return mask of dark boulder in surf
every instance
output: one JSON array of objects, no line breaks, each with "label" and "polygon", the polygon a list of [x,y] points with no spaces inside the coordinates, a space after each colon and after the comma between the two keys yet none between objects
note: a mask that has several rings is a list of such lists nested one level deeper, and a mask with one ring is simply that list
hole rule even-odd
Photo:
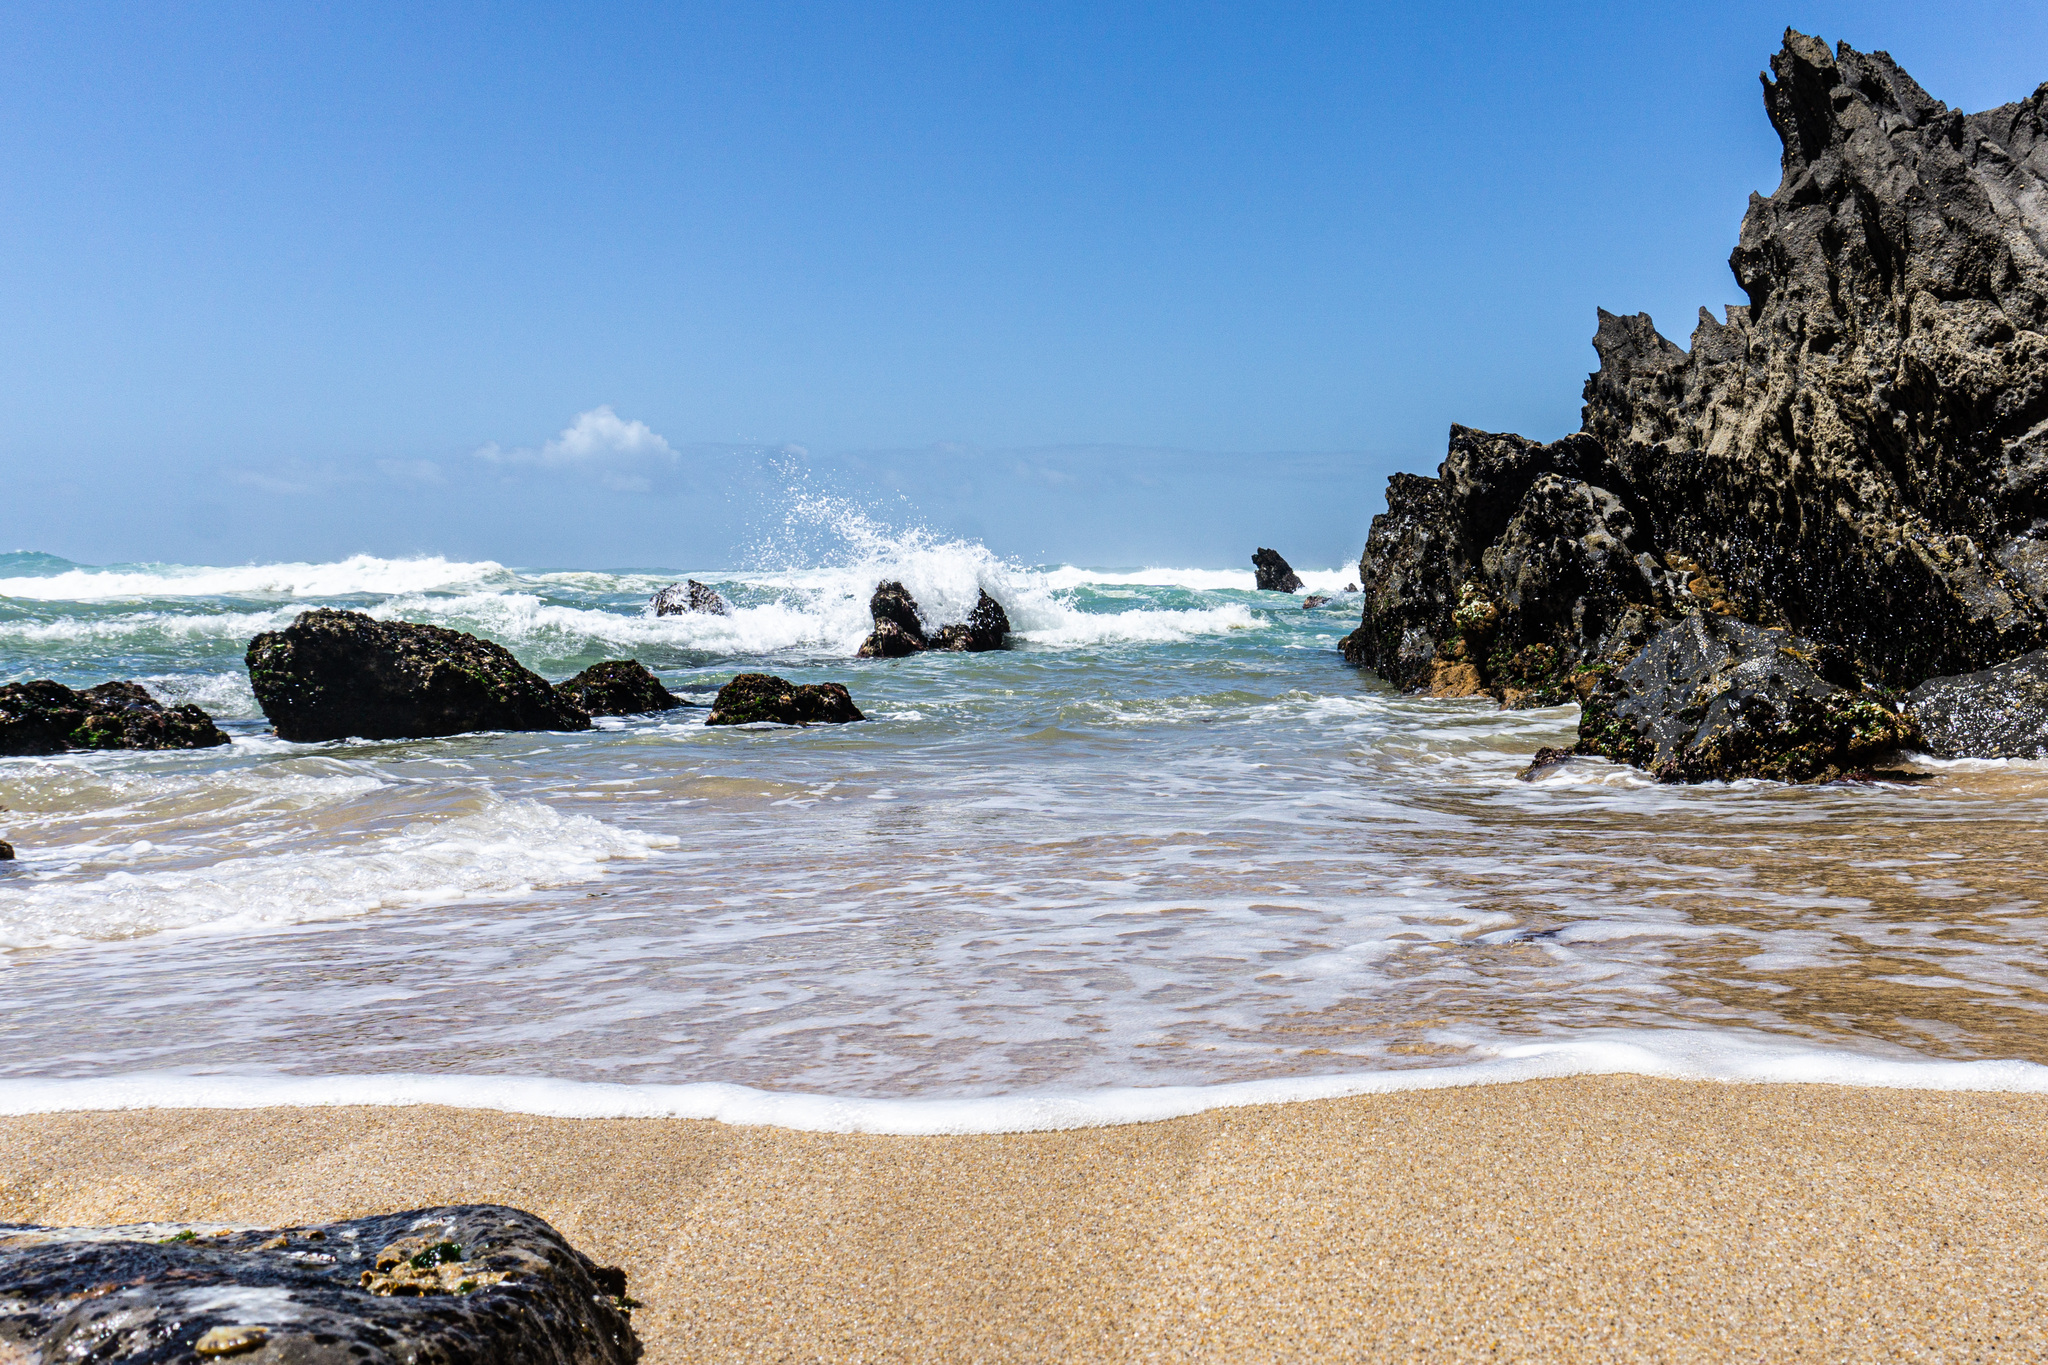
[{"label": "dark boulder in surf", "polygon": [[1255,586],[1257,590],[1293,593],[1300,591],[1304,585],[1285,559],[1273,550],[1262,547],[1256,550],[1252,558],[1255,571]]},{"label": "dark boulder in surf", "polygon": [[117,1365],[154,1365],[229,1357],[307,1365],[397,1365],[418,1360],[458,1365],[629,1365],[641,1356],[623,1270],[595,1264],[539,1217],[506,1206],[461,1204],[309,1226],[255,1229],[159,1224],[101,1228],[48,1228],[0,1224],[0,1360],[47,1361],[85,1359]]},{"label": "dark boulder in surf", "polygon": [[1978,672],[1929,679],[1906,695],[1907,706],[1921,728],[1924,751],[1943,758],[2048,758],[2048,649],[2042,649]]},{"label": "dark boulder in surf", "polygon": [[557,694],[591,716],[622,716],[674,709],[688,704],[673,695],[644,665],[632,660],[613,660],[593,665],[568,680],[553,685]]},{"label": "dark boulder in surf", "polygon": [[79,692],[47,679],[0,687],[0,756],[50,755],[70,750],[151,750],[212,748],[231,742],[204,711],[192,704],[165,706],[138,683],[114,680]]},{"label": "dark boulder in surf", "polygon": [[246,662],[256,698],[281,739],[309,742],[347,738],[386,739],[437,737],[482,730],[589,730],[590,716],[497,644],[439,626],[376,620],[362,613],[319,608],[302,614],[285,630],[257,635],[248,648]]},{"label": "dark boulder in surf", "polygon": [[1011,626],[1004,608],[984,590],[979,590],[977,601],[965,622],[947,625],[927,633],[918,603],[900,581],[880,582],[869,603],[874,629],[857,651],[860,658],[895,658],[926,651],[979,652],[1003,648]]},{"label": "dark boulder in surf", "polygon": [[1004,608],[983,590],[979,592],[977,602],[965,623],[944,626],[929,642],[929,648],[935,650],[982,652],[1003,648],[1011,627]]},{"label": "dark boulder in surf", "polygon": [[788,725],[835,724],[865,720],[842,683],[800,685],[763,673],[740,674],[719,690],[706,723],[710,725],[739,725],[765,722]]},{"label": "dark boulder in surf", "polygon": [[1327,605],[1332,600],[1329,596],[1312,595],[1303,600],[1301,605],[1303,610],[1308,610]]},{"label": "dark boulder in surf", "polygon": [[1660,629],[1628,663],[1598,673],[1582,707],[1576,753],[1602,756],[1649,770],[1664,782],[1694,782],[1756,778],[1793,782],[1831,780],[1870,770],[1886,756],[1919,743],[1918,727],[1893,694],[1870,685],[1859,666],[1846,652],[1779,629],[1768,629],[1708,613],[1700,613]]},{"label": "dark boulder in surf", "polygon": [[16,854],[12,845],[4,840],[0,840],[0,861],[8,861],[15,860]]},{"label": "dark boulder in surf", "polygon": [[1782,181],[1771,197],[1753,196],[1730,265],[1749,299],[1719,321],[1703,313],[1688,352],[1659,335],[1648,317],[1600,313],[1581,432],[1549,445],[1456,427],[1436,479],[1395,475],[1361,561],[1364,612],[1343,653],[1403,688],[1433,690],[1440,679],[1471,674],[1502,700],[1560,698],[1587,692],[1586,672],[1619,661],[1668,621],[1704,615],[1790,631],[1855,656],[1873,681],[1897,688],[1986,667],[2048,643],[2048,254],[2048,85],[2019,103],[1969,115],[1933,100],[1885,54],[1836,49],[1789,30],[1763,87],[1767,113],[1783,144]]},{"label": "dark boulder in surf", "polygon": [[897,658],[924,651],[929,645],[916,601],[900,581],[880,582],[869,600],[874,630],[858,649],[858,658]]},{"label": "dark boulder in surf", "polygon": [[650,600],[650,606],[655,616],[698,614],[726,616],[731,614],[730,605],[715,589],[695,580],[689,580],[682,584],[672,584],[656,593]]}]

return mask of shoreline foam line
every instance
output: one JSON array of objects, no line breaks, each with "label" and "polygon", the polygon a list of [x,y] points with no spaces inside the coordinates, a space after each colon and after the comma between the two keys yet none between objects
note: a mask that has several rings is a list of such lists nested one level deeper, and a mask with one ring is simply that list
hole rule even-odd
[{"label": "shoreline foam line", "polygon": [[1651,1030],[1584,1041],[1535,1043],[1503,1048],[1486,1060],[1454,1066],[1189,1086],[1135,1087],[1052,1094],[953,1098],[865,1098],[761,1090],[729,1083],[634,1084],[556,1080],[538,1077],[399,1074],[316,1077],[144,1073],[104,1078],[0,1079],[0,1116],[147,1109],[231,1109],[433,1105],[565,1118],[679,1118],[800,1131],[925,1136],[1041,1132],[1153,1122],[1225,1108],[1591,1075],[1633,1075],[1665,1079],[1737,1083],[1818,1084],[1935,1091],[2048,1094],[2048,1066],[2017,1060],[1945,1061],[1878,1057],[1837,1050],[1772,1046],[1700,1032]]}]

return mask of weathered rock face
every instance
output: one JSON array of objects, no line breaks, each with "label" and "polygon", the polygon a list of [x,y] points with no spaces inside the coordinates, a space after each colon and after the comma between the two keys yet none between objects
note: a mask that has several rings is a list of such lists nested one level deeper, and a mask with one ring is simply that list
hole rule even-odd
[{"label": "weathered rock face", "polygon": [[79,692],[46,679],[0,687],[0,756],[48,755],[75,749],[197,749],[229,744],[230,740],[204,711],[194,705],[164,706],[139,684],[114,680]]},{"label": "weathered rock face", "polygon": [[151,1365],[233,1356],[303,1365],[400,1365],[418,1360],[470,1365],[628,1365],[640,1357],[623,1271],[594,1264],[538,1217],[504,1206],[466,1204],[307,1227],[228,1231],[159,1224],[131,1228],[53,1229],[0,1225],[0,1361],[85,1360]]},{"label": "weathered rock face", "polygon": [[1255,574],[1255,586],[1257,590],[1293,593],[1301,590],[1303,583],[1283,557],[1273,550],[1262,547],[1256,550],[1252,558]]},{"label": "weathered rock face", "polygon": [[945,626],[930,641],[929,648],[936,650],[979,652],[1002,649],[1011,626],[1003,607],[983,590],[979,592],[977,602],[965,623]]},{"label": "weathered rock face", "polygon": [[796,685],[768,674],[750,673],[739,675],[720,689],[706,723],[710,725],[734,725],[763,722],[796,725],[845,723],[865,720],[842,683]]},{"label": "weathered rock face", "polygon": [[636,660],[601,661],[553,687],[557,694],[590,716],[621,716],[673,709],[687,704],[671,694],[653,674]]},{"label": "weathered rock face", "polygon": [[2048,607],[2048,85],[2022,102],[1967,116],[1932,99],[1884,53],[1865,54],[1789,32],[1764,87],[1767,111],[1783,142],[1782,182],[1771,198],[1753,198],[1730,264],[1750,301],[1719,322],[1703,312],[1689,354],[1657,335],[1647,317],[1602,316],[1595,343],[1602,365],[1586,386],[1585,430],[1609,451],[1616,493],[1637,508],[1655,542],[1704,566],[1741,614],[1846,646],[1895,686],[1987,665],[2043,643]]},{"label": "weathered rock face", "polygon": [[895,658],[930,650],[965,652],[978,652],[1003,648],[1011,627],[1005,610],[983,589],[966,622],[948,625],[927,633],[917,602],[900,581],[880,582],[869,603],[875,629],[857,650],[860,658]]},{"label": "weathered rock face", "polygon": [[1653,771],[1661,780],[1693,782],[1751,777],[1794,782],[1830,780],[1870,768],[1895,750],[1917,744],[1920,734],[1910,714],[1902,715],[1895,695],[1870,687],[1847,652],[1780,629],[1767,629],[1708,613],[1699,613],[1659,630],[1629,662],[1596,679],[1583,705],[1576,752],[1607,757]]},{"label": "weathered rock face", "polygon": [[672,584],[656,593],[649,601],[655,616],[681,615],[693,613],[726,616],[731,614],[730,606],[715,589],[695,580],[688,580],[683,584]]},{"label": "weathered rock face", "polygon": [[245,659],[256,697],[282,739],[306,742],[355,737],[374,739],[434,737],[481,730],[587,730],[590,717],[499,646],[467,634],[435,626],[375,620],[361,613],[321,609],[303,613],[286,630],[256,636]]},{"label": "weathered rock face", "polygon": [[1449,691],[1479,687],[1513,704],[1585,693],[1588,670],[1623,661],[1659,623],[1704,613],[1783,628],[1848,651],[1889,687],[1987,665],[2048,642],[2048,85],[2024,102],[1969,116],[1934,101],[1889,59],[1789,33],[1764,85],[1766,110],[1784,145],[1781,184],[1769,198],[1753,197],[1730,263],[1749,300],[1719,323],[1703,313],[1689,353],[1657,334],[1648,317],[1601,314],[1581,433],[1548,445],[1456,427],[1436,480],[1395,475],[1360,564],[1366,609],[1343,652],[1401,687]]},{"label": "weathered rock face", "polygon": [[2048,758],[2048,650],[2043,648],[1983,671],[1962,675],[1931,678],[1912,690],[1906,697],[1907,707],[1923,733],[1923,750],[1939,757]]}]

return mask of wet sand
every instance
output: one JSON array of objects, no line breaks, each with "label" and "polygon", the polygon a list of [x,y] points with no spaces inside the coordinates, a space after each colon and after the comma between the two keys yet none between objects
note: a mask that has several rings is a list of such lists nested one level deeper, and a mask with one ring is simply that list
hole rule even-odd
[{"label": "wet sand", "polygon": [[458,1201],[501,1201],[541,1213],[593,1257],[626,1266],[649,1361],[1474,1359],[1479,1360],[2030,1360],[2048,1358],[2048,1098],[1586,1078],[1222,1111],[1166,1123],[1054,1134],[945,1138],[816,1135],[688,1121],[561,1120],[435,1108],[68,1114],[0,1119],[0,1220],[91,1224],[140,1220],[307,1221]]}]

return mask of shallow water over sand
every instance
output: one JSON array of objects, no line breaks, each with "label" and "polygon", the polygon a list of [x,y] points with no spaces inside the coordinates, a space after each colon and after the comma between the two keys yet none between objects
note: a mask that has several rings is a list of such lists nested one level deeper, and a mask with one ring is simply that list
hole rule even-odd
[{"label": "shallow water over sand", "polygon": [[[1402,698],[1335,657],[1358,599],[1310,611],[1237,575],[1022,570],[967,546],[872,544],[834,570],[711,575],[740,608],[733,618],[646,618],[638,604],[675,574],[537,573],[426,561],[130,573],[118,582],[58,565],[0,563],[0,679],[135,677],[222,714],[237,743],[215,752],[0,761],[0,827],[23,854],[0,875],[0,1076],[97,1076],[162,1070],[310,1075],[449,1072],[635,1082],[729,1081],[773,1090],[939,1097],[1231,1081],[1460,1063],[1510,1044],[1608,1029],[1686,1029],[1899,1056],[2048,1060],[2047,764],[1919,765],[1916,785],[1656,787],[1631,771],[1582,760],[1533,783],[1516,776],[1536,746],[1569,742],[1574,710],[1503,714],[1482,703]],[[317,602],[479,630],[556,679],[602,657],[637,656],[695,698],[747,667],[846,683],[871,720],[853,727],[706,729],[699,710],[611,723],[584,735],[487,735],[408,743],[289,745],[266,736],[238,666],[247,637]],[[866,590],[886,571],[944,610],[985,584],[1009,605],[1022,639],[1002,654],[855,661]]]}]

